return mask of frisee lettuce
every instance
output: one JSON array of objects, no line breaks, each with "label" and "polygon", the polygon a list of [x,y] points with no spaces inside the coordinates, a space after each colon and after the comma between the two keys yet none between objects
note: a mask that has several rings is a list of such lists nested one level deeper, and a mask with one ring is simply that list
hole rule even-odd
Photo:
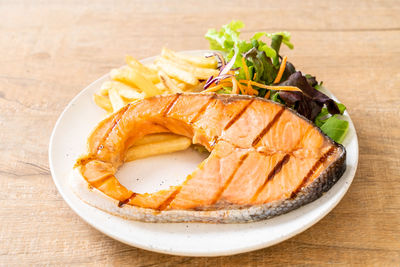
[{"label": "frisee lettuce", "polygon": [[[282,42],[292,50],[293,45],[290,41],[290,34],[286,32],[271,33],[261,32],[255,33],[253,37],[248,41],[239,39],[240,31],[244,26],[244,22],[232,20],[229,24],[223,25],[219,31],[215,29],[211,29],[206,33],[205,38],[209,40],[210,46],[211,49],[225,52],[227,61],[234,55],[235,49],[239,52],[233,68],[240,68],[236,75],[240,79],[245,79],[245,74],[243,68],[243,57],[246,58],[245,62],[249,69],[251,68],[251,79],[256,72],[257,81],[267,84],[271,84],[273,80],[271,77],[275,77],[279,68],[279,50]],[[254,48],[256,51],[257,55],[250,58],[245,57],[245,53]],[[261,40],[263,36],[271,39],[271,46]]]}]

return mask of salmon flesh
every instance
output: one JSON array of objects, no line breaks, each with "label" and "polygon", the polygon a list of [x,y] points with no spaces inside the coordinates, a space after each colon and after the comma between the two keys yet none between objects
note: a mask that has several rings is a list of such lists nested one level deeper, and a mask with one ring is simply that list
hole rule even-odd
[{"label": "salmon flesh", "polygon": [[[75,191],[83,200],[100,209],[125,218],[149,222],[192,222],[235,223],[250,222],[270,218],[293,210],[316,199],[332,187],[345,171],[345,148],[325,135],[311,122],[294,111],[274,102],[262,98],[236,95],[203,94],[187,93],[148,98],[130,104],[100,122],[88,139],[88,154],[78,160],[75,166],[73,178]],[[125,155],[129,147],[144,135],[168,132],[191,138],[193,143],[202,145],[211,153],[182,184],[153,193],[137,194],[121,185],[114,174],[124,162]]]}]

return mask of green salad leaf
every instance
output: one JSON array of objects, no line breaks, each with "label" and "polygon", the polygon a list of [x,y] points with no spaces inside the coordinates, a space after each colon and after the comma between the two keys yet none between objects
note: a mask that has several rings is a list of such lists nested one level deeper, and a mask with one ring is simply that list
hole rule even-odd
[{"label": "green salad leaf", "polygon": [[221,30],[217,31],[216,29],[211,29],[206,33],[205,38],[209,40],[211,49],[216,50],[222,51],[228,53],[236,46],[237,46],[239,41],[240,29],[244,27],[244,22],[232,20],[229,24],[222,26]]},{"label": "green salad leaf", "polygon": [[275,102],[282,104],[285,104],[281,98],[279,97],[279,93],[277,92],[275,92],[271,94],[271,98],[270,99]]},{"label": "green salad leaf", "polygon": [[326,121],[329,117],[329,113],[327,109],[328,108],[322,108],[321,112],[319,113],[315,119],[314,123],[319,127],[321,127]]},{"label": "green salad leaf", "polygon": [[322,131],[335,141],[339,143],[341,143],[343,140],[348,131],[349,126],[349,122],[345,120],[340,119],[337,114],[336,114],[327,119],[326,121],[320,128]]},{"label": "green salad leaf", "polygon": [[[349,124],[348,121],[342,119],[337,115],[330,116],[327,108],[323,108],[319,114],[316,118],[314,122],[321,130],[335,141],[339,143],[343,141],[344,137],[347,133]],[[346,109],[345,105],[340,103],[336,103],[340,111],[341,116]]]},{"label": "green salad leaf", "polygon": [[340,111],[340,113],[342,116],[345,110],[346,110],[346,106],[344,104],[340,103],[336,103]]}]

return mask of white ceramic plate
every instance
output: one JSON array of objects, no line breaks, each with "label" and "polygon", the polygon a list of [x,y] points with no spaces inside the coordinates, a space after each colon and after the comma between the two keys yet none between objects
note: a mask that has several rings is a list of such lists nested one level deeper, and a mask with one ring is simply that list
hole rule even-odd
[{"label": "white ceramic plate", "polygon": [[[254,250],[270,246],[285,240],[307,229],[317,222],[332,210],[342,198],[350,186],[356,171],[358,160],[358,143],[355,128],[349,116],[350,128],[344,143],[347,151],[347,169],[339,181],[325,194],[321,198],[290,213],[256,223],[240,224],[162,223],[156,224],[131,221],[110,215],[84,203],[71,191],[68,182],[70,172],[77,158],[85,153],[87,137],[96,124],[104,118],[105,112],[94,104],[92,99],[94,93],[98,91],[102,83],[109,78],[105,75],[90,85],[77,95],[68,105],[59,118],[55,126],[50,140],[49,151],[49,159],[51,172],[55,183],[61,195],[71,208],[85,221],[108,236],[130,245],[144,249],[163,253],[190,256],[215,256],[235,254]],[[153,192],[173,184],[180,184],[185,178],[205,157],[192,150],[189,150],[166,155],[162,155],[125,164],[117,175],[122,184],[138,192]],[[185,51],[189,54],[201,55],[208,51]],[[141,62],[149,63],[155,58],[148,58]]]}]

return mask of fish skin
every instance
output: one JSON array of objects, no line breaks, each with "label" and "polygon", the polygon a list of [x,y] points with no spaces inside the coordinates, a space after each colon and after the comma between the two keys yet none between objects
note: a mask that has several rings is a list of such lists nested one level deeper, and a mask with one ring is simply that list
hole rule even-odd
[{"label": "fish skin", "polygon": [[[244,223],[258,221],[271,218],[291,211],[315,200],[328,190],[340,179],[346,168],[346,150],[342,145],[338,144],[325,135],[319,128],[314,125],[308,120],[294,111],[281,105],[285,109],[311,124],[332,144],[339,153],[335,161],[324,167],[324,171],[309,184],[299,189],[296,193],[285,199],[264,204],[242,205],[227,203],[222,200],[212,205],[198,209],[182,210],[166,210],[158,211],[154,209],[143,208],[130,205],[124,205],[118,208],[118,201],[107,196],[95,188],[89,191],[87,189],[90,185],[81,174],[78,167],[78,172],[75,171],[71,178],[73,189],[81,199],[91,205],[110,213],[124,218],[148,222],[193,222],[216,223]],[[241,99],[254,99],[254,97],[245,96],[215,95],[214,99],[222,101],[224,104]],[[113,203],[114,206],[98,204],[102,201],[97,198],[107,199],[108,203]],[[264,101],[270,102],[269,100],[261,99]],[[281,104],[273,103],[277,105]]]}]

